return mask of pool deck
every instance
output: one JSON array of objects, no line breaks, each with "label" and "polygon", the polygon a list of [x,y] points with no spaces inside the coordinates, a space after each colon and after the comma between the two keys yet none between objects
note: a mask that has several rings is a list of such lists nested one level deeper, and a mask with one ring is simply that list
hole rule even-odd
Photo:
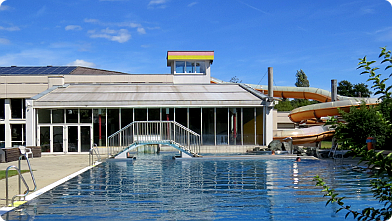
[{"label": "pool deck", "polygon": [[[83,169],[89,168],[89,154],[77,155],[70,154],[64,155],[54,155],[43,155],[39,158],[30,158],[30,162],[36,182],[38,192],[44,188]],[[14,176],[9,178],[9,199],[11,199],[14,195],[18,194],[19,189],[18,186],[18,176]],[[5,191],[6,187],[6,179],[2,179],[0,182],[0,208],[6,206],[6,195]],[[30,190],[34,188],[34,185],[31,178],[30,173],[24,173],[23,176],[29,186]],[[0,170],[6,170],[9,166],[13,165],[18,166],[18,161],[14,161],[12,162],[4,163],[0,163]],[[21,160],[21,170],[28,170],[28,166],[26,160]],[[22,191],[23,193],[26,189],[22,182]],[[29,196],[35,193],[31,193],[27,196]]]}]

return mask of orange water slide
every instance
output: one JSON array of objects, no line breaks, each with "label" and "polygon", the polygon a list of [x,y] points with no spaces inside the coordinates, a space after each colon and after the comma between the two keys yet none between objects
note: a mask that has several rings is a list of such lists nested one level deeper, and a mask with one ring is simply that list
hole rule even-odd
[{"label": "orange water slide", "polygon": [[[349,111],[350,107],[354,106],[358,106],[364,103],[367,105],[378,105],[378,98],[356,98],[337,95],[337,101],[331,103],[331,92],[322,89],[309,87],[293,87],[273,86],[273,97],[284,98],[309,99],[316,100],[323,103],[320,103],[297,108],[291,111],[288,116],[292,122],[299,123],[305,123],[310,122],[315,123],[320,122],[321,117],[335,116],[340,115],[338,110]],[[299,129],[277,130],[274,131],[274,140],[282,140],[289,137],[293,139],[293,144],[301,144],[318,142],[331,137],[334,135],[334,131],[326,126],[314,126],[312,127]],[[264,94],[268,95],[268,86],[264,85],[245,84],[250,87]],[[212,78],[210,83],[228,83]]]},{"label": "orange water slide", "polygon": [[[348,112],[352,106],[358,106],[364,103],[367,105],[377,105],[378,99],[374,98],[355,98],[342,96],[338,96],[336,102],[331,102],[331,92],[324,90],[315,88],[293,87],[274,87],[274,97],[294,98],[301,99],[312,99],[325,103],[320,103],[297,108],[291,111],[288,116],[292,122],[299,123],[306,123],[310,121],[314,123],[319,122],[322,117],[335,116],[339,115],[339,109]],[[295,145],[301,144],[318,142],[333,137],[334,131],[330,127],[324,126],[314,126],[309,128],[282,130],[274,130],[274,140],[281,140],[290,137]],[[268,90],[254,86],[253,88],[266,94],[268,94]]]}]

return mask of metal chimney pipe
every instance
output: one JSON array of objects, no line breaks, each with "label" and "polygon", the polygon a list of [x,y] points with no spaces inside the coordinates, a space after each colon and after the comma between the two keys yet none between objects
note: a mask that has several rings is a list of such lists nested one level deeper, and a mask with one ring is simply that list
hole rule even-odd
[{"label": "metal chimney pipe", "polygon": [[331,82],[331,100],[332,102],[337,101],[337,81],[336,79],[332,79]]},{"label": "metal chimney pipe", "polygon": [[268,95],[269,97],[273,97],[273,67],[268,67]]}]

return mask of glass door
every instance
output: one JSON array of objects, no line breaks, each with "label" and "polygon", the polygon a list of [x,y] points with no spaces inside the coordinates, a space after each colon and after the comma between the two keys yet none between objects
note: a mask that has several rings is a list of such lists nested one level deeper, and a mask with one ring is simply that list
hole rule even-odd
[{"label": "glass door", "polygon": [[39,140],[38,145],[41,146],[41,151],[44,152],[50,152],[50,127],[48,126],[43,126],[39,127]]},{"label": "glass door", "polygon": [[78,126],[68,126],[68,152],[78,152]]},{"label": "glass door", "polygon": [[63,137],[63,126],[53,126],[53,152],[64,152],[63,145],[64,147],[63,142],[64,138]]},{"label": "glass door", "polygon": [[88,152],[90,150],[91,146],[91,126],[81,126],[81,131],[80,135],[81,139],[81,152]]}]

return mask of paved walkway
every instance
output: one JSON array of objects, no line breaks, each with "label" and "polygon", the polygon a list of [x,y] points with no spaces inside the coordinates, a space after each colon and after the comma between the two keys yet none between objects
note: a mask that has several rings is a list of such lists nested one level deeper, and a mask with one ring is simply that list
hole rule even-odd
[{"label": "paved walkway", "polygon": [[[30,159],[30,163],[33,170],[34,175],[37,185],[38,190],[80,170],[89,166],[89,154],[78,155],[74,155],[68,154],[66,155],[42,155],[42,157]],[[9,198],[11,199],[14,195],[18,194],[18,176],[14,176],[9,178]],[[2,179],[0,182],[0,208],[6,205],[5,199],[6,198],[5,187],[6,180]],[[14,161],[12,162],[4,163],[0,163],[0,170],[6,170],[7,167],[13,165],[18,166],[18,161]],[[24,173],[23,175],[31,190],[34,188],[30,173]],[[22,170],[28,170],[27,162],[24,160],[20,162]],[[22,182],[22,192],[26,191]]]}]

